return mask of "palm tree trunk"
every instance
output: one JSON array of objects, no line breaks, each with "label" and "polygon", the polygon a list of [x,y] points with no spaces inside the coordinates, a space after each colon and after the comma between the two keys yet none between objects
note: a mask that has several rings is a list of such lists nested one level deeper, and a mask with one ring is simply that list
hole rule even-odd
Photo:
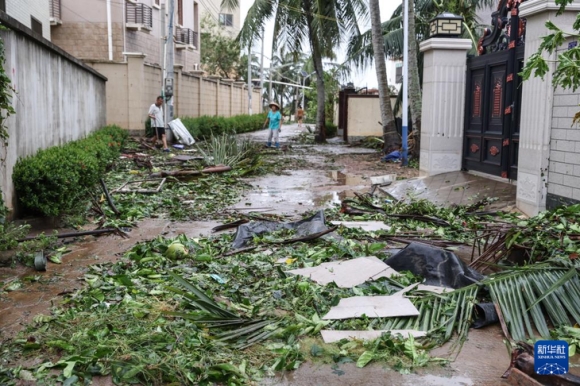
[{"label": "palm tree trunk", "polygon": [[412,138],[414,142],[412,150],[412,154],[417,160],[419,156],[420,144],[421,117],[422,113],[422,94],[420,84],[418,64],[417,41],[416,39],[414,2],[411,0],[410,3],[408,12],[409,40],[408,52],[409,58],[408,62],[409,66],[408,72],[409,76],[409,97],[412,123],[413,125],[413,129]]},{"label": "palm tree trunk", "polygon": [[318,37],[316,34],[314,23],[314,19],[311,11],[312,7],[311,0],[305,0],[303,4],[306,12],[306,18],[308,27],[309,39],[313,61],[314,69],[317,76],[316,88],[317,86],[317,104],[316,127],[316,133],[315,138],[316,142],[326,142],[325,111],[325,102],[326,98],[325,91],[324,75],[322,59],[322,51]]},{"label": "palm tree trunk", "polygon": [[317,74],[317,79],[316,83],[317,91],[317,106],[316,129],[317,134],[316,139],[317,142],[326,142],[325,111],[325,104],[326,100],[324,78],[324,73],[322,69],[322,57],[318,52],[318,55],[313,52],[313,59],[315,66],[315,70]]},{"label": "palm tree trunk", "polygon": [[375,59],[375,66],[378,84],[381,115],[381,119],[383,127],[383,137],[385,150],[390,150],[396,147],[399,142],[399,138],[396,129],[395,120],[390,100],[390,93],[387,76],[385,58],[384,46],[380,16],[379,0],[369,0],[369,9],[371,17],[371,23],[372,43]]}]

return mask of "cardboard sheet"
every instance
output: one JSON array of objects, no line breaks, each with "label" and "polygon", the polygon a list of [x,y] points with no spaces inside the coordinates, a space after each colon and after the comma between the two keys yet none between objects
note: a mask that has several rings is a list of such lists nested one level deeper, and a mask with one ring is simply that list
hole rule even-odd
[{"label": "cardboard sheet", "polygon": [[327,314],[321,319],[328,320],[334,320],[356,318],[366,315],[368,318],[385,317],[418,316],[419,312],[409,299],[404,297],[404,293],[417,285],[413,285],[402,290],[390,296],[358,296],[341,299],[338,305],[331,308]]},{"label": "cardboard sheet", "polygon": [[388,230],[392,229],[387,225],[382,222],[378,221],[367,221],[353,222],[335,221],[330,222],[334,225],[341,225],[347,228],[360,228],[366,231]]},{"label": "cardboard sheet", "polygon": [[344,261],[324,263],[316,267],[306,268],[287,271],[286,273],[304,276],[322,285],[326,285],[334,281],[339,288],[351,288],[370,280],[375,280],[381,277],[389,277],[398,273],[373,255]]},{"label": "cardboard sheet", "polygon": [[406,338],[410,334],[416,338],[426,336],[426,331],[408,330],[393,330],[389,331],[385,330],[367,331],[368,330],[358,331],[344,331],[326,330],[322,330],[321,333],[325,343],[331,343],[339,341],[343,339],[354,340],[352,339],[361,340],[373,340],[378,338],[382,335],[390,332],[391,335],[394,336],[399,334]]}]

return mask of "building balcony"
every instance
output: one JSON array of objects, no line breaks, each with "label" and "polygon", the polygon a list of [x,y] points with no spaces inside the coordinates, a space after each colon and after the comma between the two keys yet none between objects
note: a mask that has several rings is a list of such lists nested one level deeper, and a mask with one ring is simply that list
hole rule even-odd
[{"label": "building balcony", "polygon": [[126,28],[133,30],[139,30],[144,29],[149,31],[152,30],[153,26],[152,8],[142,3],[138,3],[126,2]]},{"label": "building balcony", "polygon": [[50,5],[50,26],[54,26],[62,24],[61,15],[61,0],[50,0],[49,7]]},{"label": "building balcony", "polygon": [[196,49],[198,46],[198,34],[199,33],[187,28],[176,27],[176,32],[175,39],[176,45],[176,49],[187,49],[185,48]]}]

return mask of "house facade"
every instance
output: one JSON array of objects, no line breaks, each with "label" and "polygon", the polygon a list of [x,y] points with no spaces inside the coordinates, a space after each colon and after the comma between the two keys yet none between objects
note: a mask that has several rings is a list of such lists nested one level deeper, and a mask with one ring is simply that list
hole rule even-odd
[{"label": "house facade", "polygon": [[11,17],[25,26],[42,36],[44,39],[51,40],[50,15],[48,0],[0,0],[0,11],[4,12]]},{"label": "house facade", "polygon": [[[167,0],[49,0],[51,5],[52,35],[53,42],[74,56],[87,61],[100,61],[125,62],[127,54],[143,53],[145,63],[162,66],[165,52],[165,39],[167,35]],[[187,71],[193,71],[199,69],[200,55],[199,35],[200,25],[200,4],[195,0],[175,0],[174,30],[175,64]]]},{"label": "house facade", "polygon": [[240,8],[230,9],[221,6],[221,0],[207,0],[202,3],[202,9],[204,14],[209,14],[217,25],[220,27],[225,34],[233,38],[237,36],[241,27],[241,19]]}]

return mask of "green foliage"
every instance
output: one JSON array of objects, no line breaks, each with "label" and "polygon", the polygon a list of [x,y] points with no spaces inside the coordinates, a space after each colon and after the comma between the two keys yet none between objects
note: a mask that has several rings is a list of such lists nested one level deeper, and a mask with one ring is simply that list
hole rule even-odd
[{"label": "green foliage", "polygon": [[29,225],[15,225],[12,223],[8,222],[7,218],[9,211],[5,205],[1,195],[0,196],[0,251],[12,249],[17,246],[18,243],[17,240],[25,236],[28,231],[30,227]]},{"label": "green foliage", "polygon": [[203,155],[205,163],[209,165],[226,165],[234,167],[244,160],[252,158],[253,155],[257,156],[258,152],[256,148],[257,145],[248,140],[238,141],[235,135],[228,134],[224,134],[220,136],[213,136],[208,140],[206,145],[207,151],[198,145],[198,149]]},{"label": "green foliage", "polygon": [[266,117],[262,114],[256,114],[252,115],[239,115],[230,117],[202,116],[197,118],[187,117],[180,117],[181,121],[195,139],[208,139],[214,136],[218,136],[224,134],[244,133],[262,129]]},{"label": "green foliage", "polygon": [[[340,89],[339,74],[340,68],[335,68],[324,73],[325,87],[325,117],[330,118],[334,116],[335,103],[337,103],[338,93]],[[308,101],[306,104],[306,113],[308,117],[315,117],[317,109],[317,97],[318,91],[314,86],[311,90],[305,89],[305,96]],[[328,137],[328,130],[327,135]]]},{"label": "green foliage", "polygon": [[201,30],[204,31],[201,35],[200,43],[202,56],[201,61],[203,69],[210,75],[216,75],[225,78],[237,79],[242,65],[240,58],[240,46],[238,41],[224,34],[222,29],[213,19],[210,14],[206,14],[202,19],[201,24]]},{"label": "green foliage", "polygon": [[58,216],[73,208],[101,178],[109,164],[118,157],[121,148],[127,136],[126,131],[116,126],[109,126],[90,134],[87,138],[67,143],[67,144],[38,151],[35,155],[19,159],[14,168],[13,179],[19,202],[25,211],[46,216]]},{"label": "green foliage", "polygon": [[[530,56],[520,74],[524,80],[528,80],[533,76],[543,78],[550,72],[549,63],[550,61],[544,58],[545,53],[552,54],[565,44],[570,39],[577,39],[580,35],[580,14],[577,14],[576,19],[572,27],[574,31],[570,32],[564,31],[550,20],[544,24],[550,33],[542,38],[542,42],[537,52]],[[580,86],[580,47],[577,46],[567,50],[561,50],[557,55],[557,65],[552,75],[552,82],[555,87],[561,87],[565,89],[571,89],[575,92]],[[566,6],[572,0],[560,0],[555,2],[560,6],[559,13],[563,12]],[[573,119],[572,124],[577,123],[580,119],[580,113],[577,113]]]},{"label": "green foliage", "polygon": [[3,146],[7,146],[8,134],[6,122],[9,116],[16,112],[12,106],[12,94],[14,91],[11,80],[6,73],[3,66],[5,59],[4,41],[0,38],[0,140]]},{"label": "green foliage", "polygon": [[329,138],[335,137],[337,134],[338,127],[337,126],[330,122],[326,122],[326,137]]}]

